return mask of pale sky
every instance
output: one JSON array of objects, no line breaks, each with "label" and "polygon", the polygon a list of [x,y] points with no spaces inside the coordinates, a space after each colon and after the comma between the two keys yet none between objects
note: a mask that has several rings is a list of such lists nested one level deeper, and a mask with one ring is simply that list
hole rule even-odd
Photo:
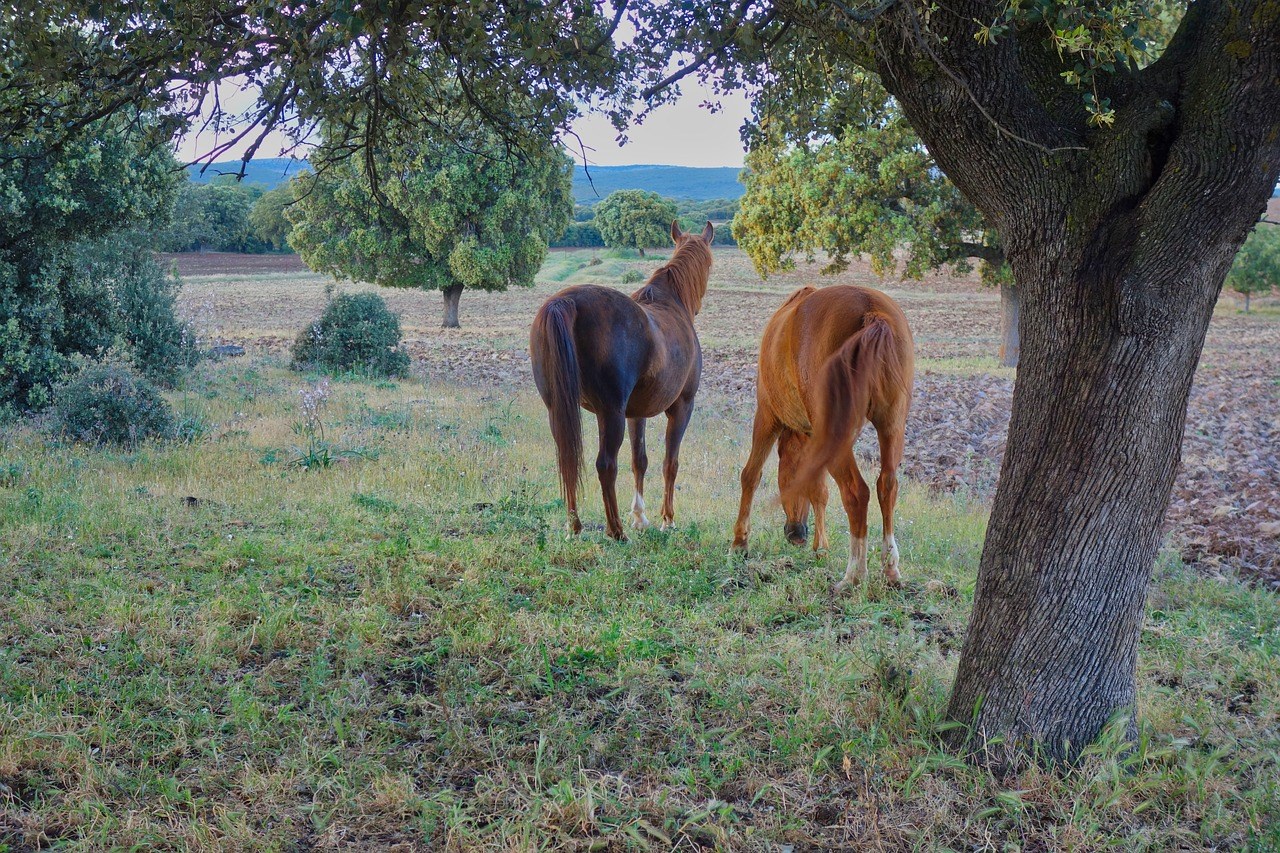
[{"label": "pale sky", "polygon": [[[615,140],[616,133],[604,116],[588,116],[575,123],[574,128],[587,148],[588,161],[595,165],[656,164],[690,166],[743,166],[745,150],[739,137],[739,129],[748,114],[748,100],[741,92],[719,99],[723,110],[713,113],[700,105],[709,98],[709,92],[695,83],[684,85],[682,99],[654,111],[640,126],[629,129],[627,145],[619,146]],[[577,160],[580,152],[571,151]]]},{"label": "pale sky", "polygon": [[[745,152],[738,135],[739,129],[748,112],[748,99],[740,92],[718,99],[723,109],[714,113],[700,105],[712,97],[708,89],[693,81],[685,81],[680,101],[656,109],[641,125],[628,130],[628,144],[620,147],[615,140],[616,133],[606,117],[589,114],[572,125],[587,150],[588,162],[593,165],[653,164],[691,166],[742,166]],[[178,158],[187,162],[207,152],[221,140],[213,132],[184,139],[177,149]],[[228,83],[223,86],[222,103],[229,108],[242,109],[251,105],[256,93],[242,91]],[[287,141],[283,135],[271,134],[255,154],[260,158],[278,157]],[[239,159],[248,144],[243,144],[219,156],[220,161]],[[575,147],[569,152],[578,163],[582,159],[572,136],[567,141]]]}]

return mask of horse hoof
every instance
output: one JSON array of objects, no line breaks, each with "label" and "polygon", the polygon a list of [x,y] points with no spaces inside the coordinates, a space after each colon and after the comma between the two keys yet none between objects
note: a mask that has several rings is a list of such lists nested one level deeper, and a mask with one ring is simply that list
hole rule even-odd
[{"label": "horse hoof", "polygon": [[635,531],[642,531],[648,529],[651,525],[650,521],[643,514],[638,516],[633,516],[631,526]]},{"label": "horse hoof", "polygon": [[674,531],[676,528],[674,521],[663,521],[658,529],[662,532],[667,532]]},{"label": "horse hoof", "polygon": [[857,580],[842,580],[835,584],[832,590],[834,596],[841,596],[852,592],[858,587],[860,582]]},{"label": "horse hoof", "polygon": [[886,586],[893,589],[903,589],[903,584],[902,579],[898,574],[893,576],[885,576],[885,582]]}]

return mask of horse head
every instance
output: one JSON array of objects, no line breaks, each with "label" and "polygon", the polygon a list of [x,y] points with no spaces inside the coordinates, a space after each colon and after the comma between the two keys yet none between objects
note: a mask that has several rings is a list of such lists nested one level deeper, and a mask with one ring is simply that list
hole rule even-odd
[{"label": "horse head", "polygon": [[809,537],[808,523],[811,506],[810,497],[787,487],[795,472],[799,469],[805,446],[809,438],[803,434],[787,430],[780,437],[778,446],[779,466],[779,482],[782,506],[785,514],[784,534],[788,541],[797,546],[805,545]]},{"label": "horse head", "polygon": [[[677,220],[673,220],[671,227],[671,234],[673,241],[678,248],[682,238],[693,236],[688,232],[682,231]],[[708,220],[700,236],[707,246],[711,246],[714,236],[714,225]]]}]

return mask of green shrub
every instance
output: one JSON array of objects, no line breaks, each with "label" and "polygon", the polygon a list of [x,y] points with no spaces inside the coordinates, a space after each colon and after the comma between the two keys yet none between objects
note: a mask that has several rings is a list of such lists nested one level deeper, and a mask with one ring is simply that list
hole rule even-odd
[{"label": "green shrub", "polygon": [[[82,270],[82,276],[91,280],[93,289],[104,295],[95,297],[105,305],[97,310],[105,312],[109,320],[95,331],[104,339],[96,349],[87,353],[91,358],[100,356],[120,338],[125,341],[130,362],[148,379],[164,387],[173,387],[181,375],[199,360],[194,331],[176,315],[176,298],[182,284],[174,273],[165,273],[139,233],[133,232],[115,239],[80,245],[75,254],[74,268]],[[83,310],[86,314],[95,310],[91,304]]]},{"label": "green shrub", "polygon": [[175,421],[171,408],[156,386],[125,363],[115,359],[99,363],[90,363],[66,383],[55,389],[51,430],[66,439],[98,446],[111,444],[131,448],[146,440],[172,438],[175,432]]},{"label": "green shrub", "polygon": [[408,354],[399,349],[401,330],[398,318],[387,307],[382,297],[372,293],[338,294],[329,303],[320,319],[302,332],[292,349],[294,369],[314,369],[332,372],[356,371],[375,376],[404,376],[410,364]]},{"label": "green shrub", "polygon": [[171,294],[171,284],[155,270],[148,243],[152,232],[163,227],[174,199],[176,162],[167,148],[155,145],[136,127],[147,122],[124,116],[99,122],[66,139],[55,132],[47,139],[42,131],[24,141],[0,140],[0,423],[49,406],[53,388],[69,374],[77,356],[98,360],[120,338],[135,344],[153,334],[154,324],[128,318],[129,289],[163,284]]},{"label": "green shrub", "polygon": [[639,270],[633,269],[628,269],[623,274],[620,281],[624,284],[629,284],[638,283],[644,280],[644,276]]}]

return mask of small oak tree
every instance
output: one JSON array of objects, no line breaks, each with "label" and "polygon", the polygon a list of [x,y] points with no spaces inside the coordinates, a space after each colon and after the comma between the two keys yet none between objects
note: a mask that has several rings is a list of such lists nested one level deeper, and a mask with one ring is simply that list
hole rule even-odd
[{"label": "small oak tree", "polygon": [[458,328],[458,305],[463,288],[502,292],[511,286],[531,286],[551,243],[563,233],[573,210],[571,187],[572,160],[549,145],[531,153],[510,151],[492,136],[477,131],[469,141],[460,129],[457,137],[408,140],[375,152],[377,187],[364,164],[325,147],[312,160],[319,171],[297,177],[292,183],[297,202],[284,210],[292,227],[288,241],[311,269],[378,285],[442,291],[444,299],[443,327]]},{"label": "small oak tree", "polygon": [[1280,227],[1267,224],[1259,224],[1244,243],[1236,257],[1226,279],[1227,286],[1244,297],[1244,312],[1249,313],[1251,296],[1255,294],[1267,294],[1280,283]]},{"label": "small oak tree", "polygon": [[646,247],[657,247],[669,244],[671,224],[677,217],[677,210],[674,203],[653,192],[638,190],[619,190],[612,193],[595,207],[595,224],[606,246],[613,248],[635,248],[644,257]]}]

